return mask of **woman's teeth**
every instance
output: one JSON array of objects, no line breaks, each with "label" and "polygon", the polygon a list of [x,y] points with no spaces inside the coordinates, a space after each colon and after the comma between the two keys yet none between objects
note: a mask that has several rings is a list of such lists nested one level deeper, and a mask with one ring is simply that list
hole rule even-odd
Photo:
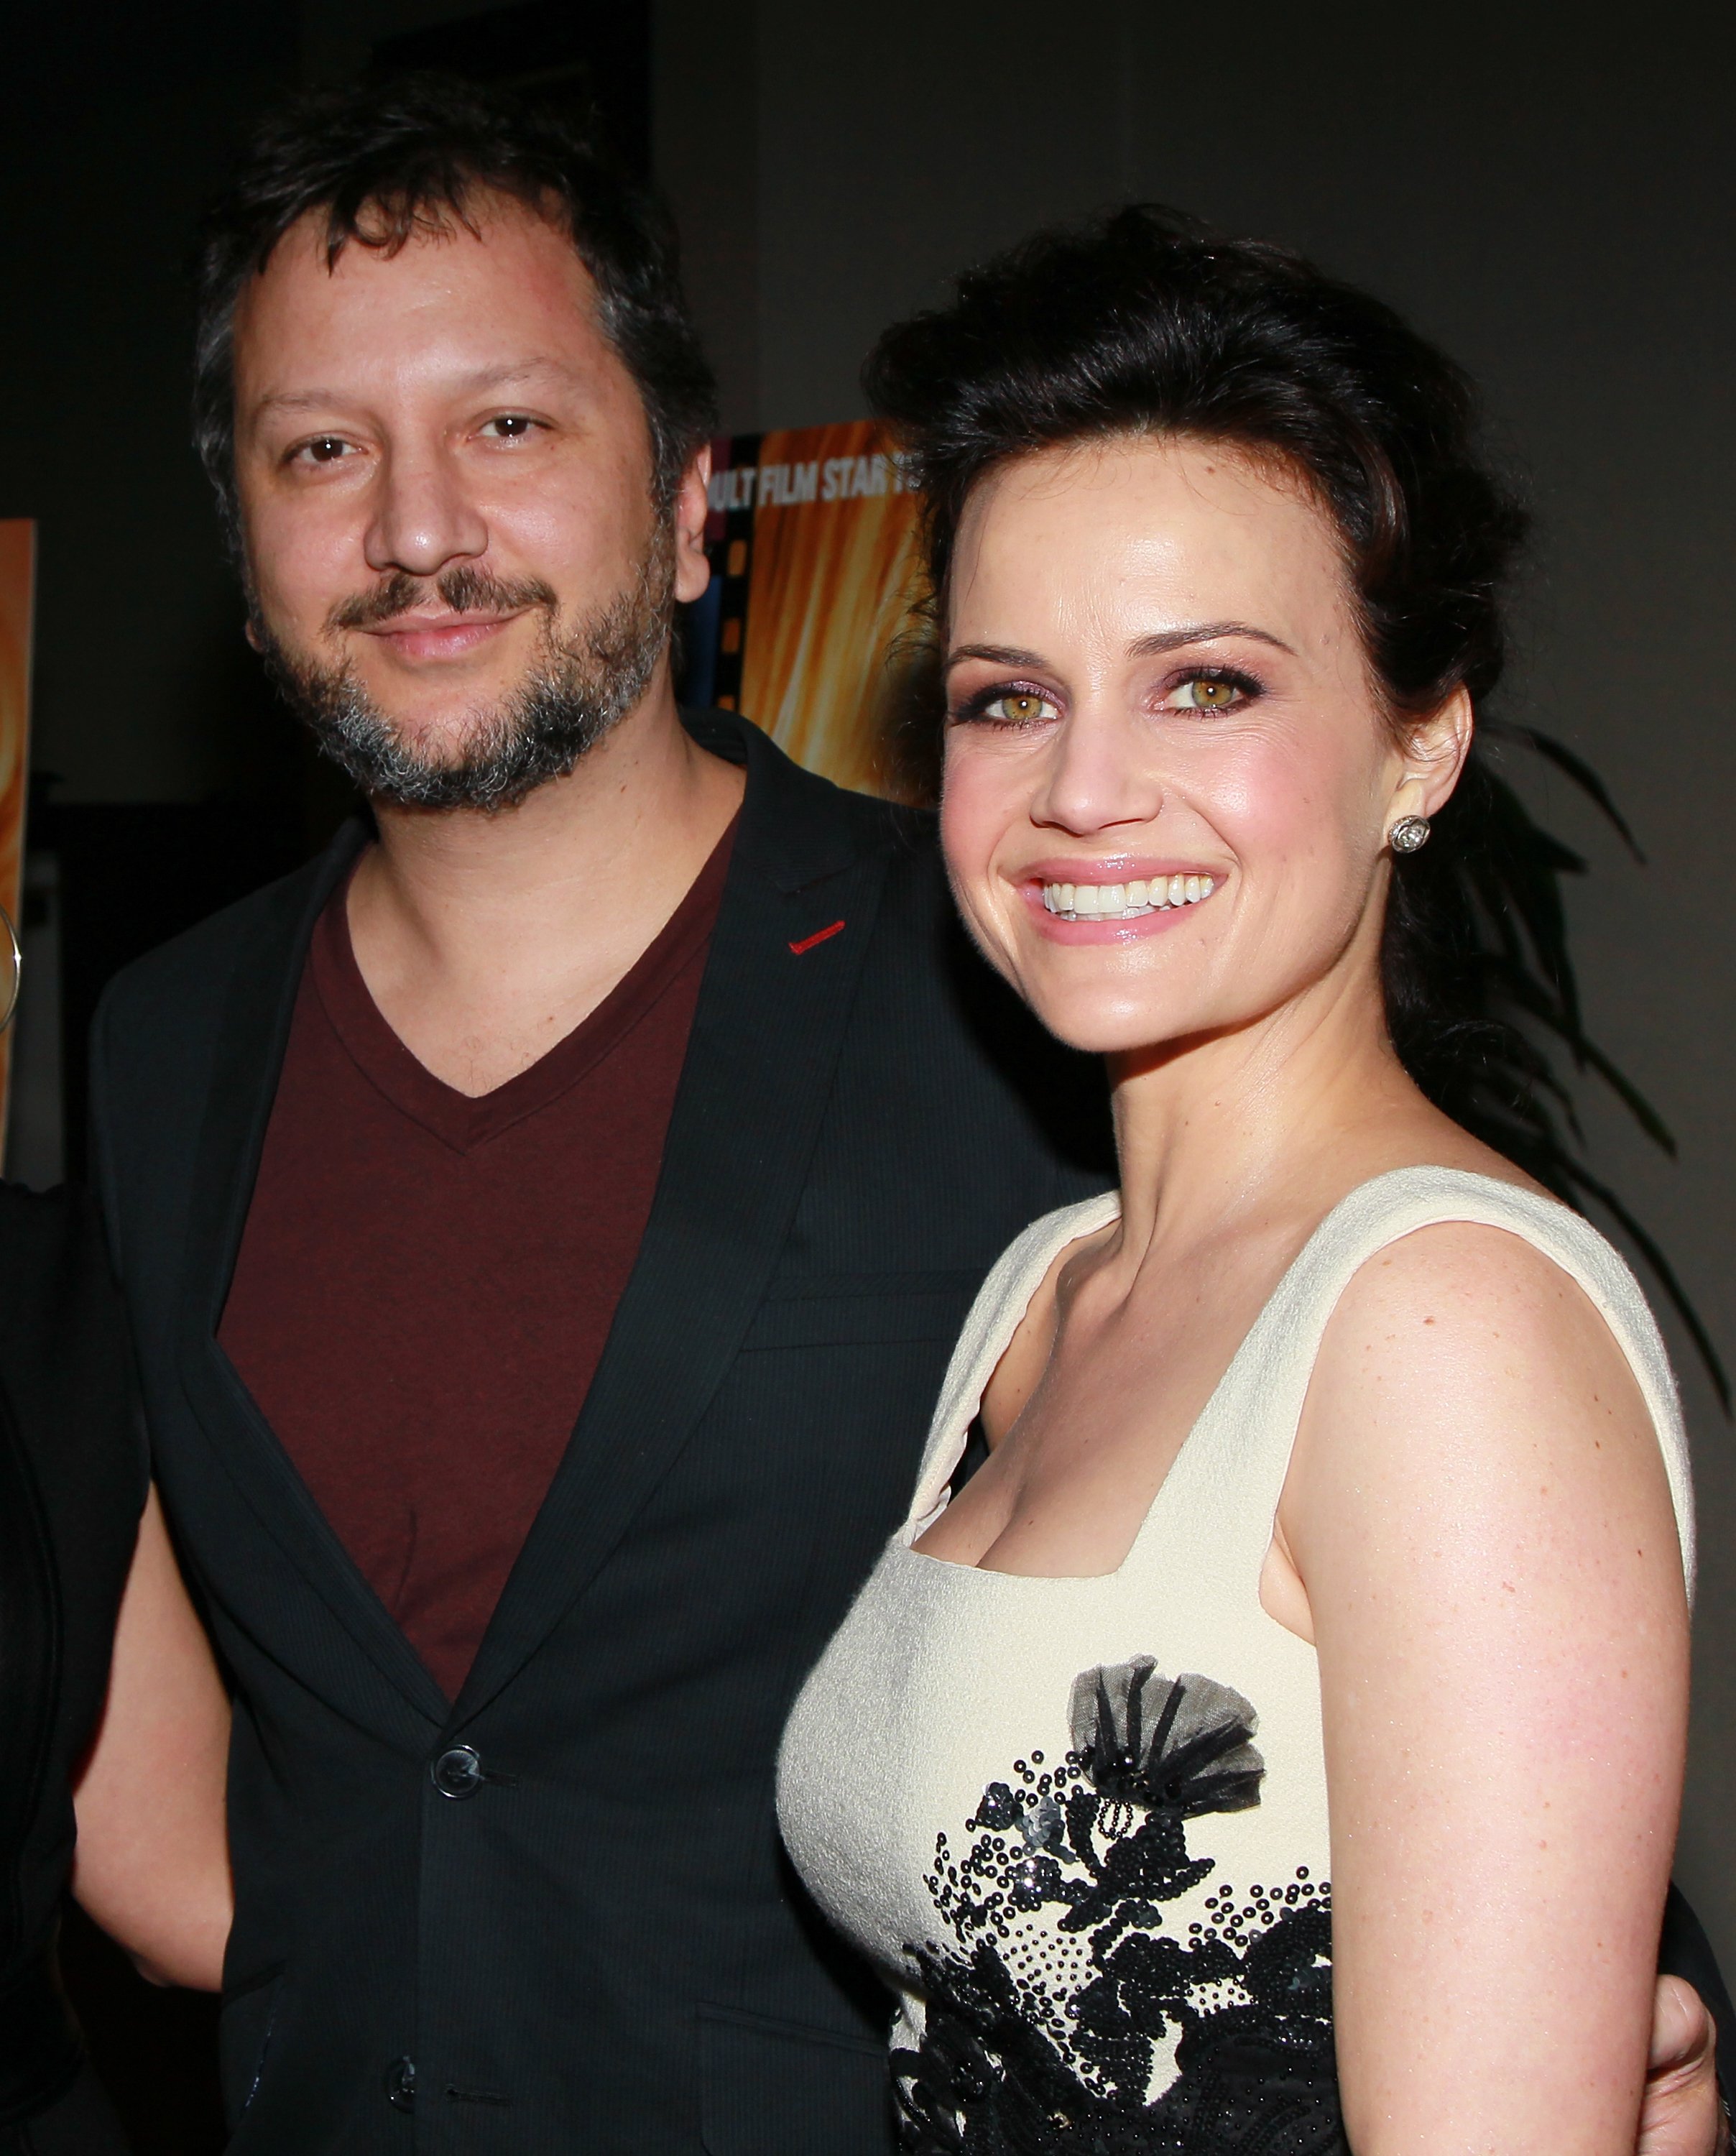
[{"label": "woman's teeth", "polygon": [[1046,882],[1042,887],[1043,905],[1048,911],[1068,919],[1129,919],[1158,910],[1198,903],[1212,894],[1216,880],[1210,875],[1175,875],[1169,878],[1104,885]]}]

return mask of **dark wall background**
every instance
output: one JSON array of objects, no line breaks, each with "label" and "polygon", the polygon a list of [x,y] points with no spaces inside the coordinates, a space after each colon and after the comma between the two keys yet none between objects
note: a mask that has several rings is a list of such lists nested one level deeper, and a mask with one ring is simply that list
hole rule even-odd
[{"label": "dark wall background", "polygon": [[[13,1125],[13,1166],[38,1182],[82,1164],[84,1125],[83,1041],[97,992],[118,964],[299,859],[311,816],[330,793],[269,697],[240,633],[241,609],[187,436],[188,259],[198,208],[253,112],[298,69],[299,28],[292,7],[194,5],[139,11],[24,1],[6,16],[0,54],[0,516],[33,516],[39,522],[30,844],[37,856],[23,912],[28,987],[19,1008],[18,1102],[28,1104],[30,1128]],[[61,980],[44,973],[44,932],[58,937]]]},{"label": "dark wall background", "polygon": [[[1143,193],[1299,244],[1399,302],[1480,375],[1505,449],[1528,475],[1540,524],[1508,709],[1555,730],[1600,768],[1636,825],[1652,865],[1635,867],[1561,788],[1526,782],[1593,866],[1573,906],[1583,981],[1595,1030],[1677,1132],[1679,1161],[1656,1157],[1591,1093],[1584,1102],[1595,1161],[1662,1237],[1728,1359],[1736,1357],[1736,1171],[1725,1120],[1736,1048],[1730,990],[1736,898],[1730,843],[1736,619],[1728,597],[1736,517],[1736,187],[1729,124],[1736,63],[1726,10],[1667,1],[1641,12],[1470,0],[1450,9],[1243,0],[1234,8],[1155,0],[653,0],[652,154],[686,232],[691,290],[719,364],[732,429],[853,416],[861,352],[892,315],[940,295],[947,271],[1042,221]],[[15,0],[0,42],[0,512],[43,520],[35,765],[60,776],[51,798],[149,832],[151,804],[178,804],[199,891],[258,880],[308,841],[331,803],[258,684],[186,434],[186,255],[195,207],[250,113],[281,85],[360,70],[382,42],[474,18],[477,49],[536,54],[522,14],[464,0],[251,0],[137,10]],[[1703,1538],[1696,1746],[1680,1868],[1726,1959],[1736,1966],[1736,1882],[1727,1819],[1736,1758],[1736,1440],[1690,1356],[1678,1351],[1700,1472]],[[109,885],[85,884],[87,911],[187,908],[172,846],[111,844],[74,819],[67,844],[107,863]]]},{"label": "dark wall background", "polygon": [[284,745],[262,706],[186,424],[188,313],[182,273],[198,207],[249,116],[299,65],[295,11],[269,2],[123,9],[14,0],[0,60],[0,280],[7,331],[0,339],[0,513],[40,519],[34,764],[59,775],[64,799],[182,802],[259,787]]}]

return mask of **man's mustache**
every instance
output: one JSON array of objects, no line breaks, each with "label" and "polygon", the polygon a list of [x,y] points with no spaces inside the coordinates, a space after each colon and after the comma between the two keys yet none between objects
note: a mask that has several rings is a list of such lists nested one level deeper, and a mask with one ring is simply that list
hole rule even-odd
[{"label": "man's mustache", "polygon": [[553,613],[558,604],[554,588],[539,578],[503,580],[473,567],[458,565],[431,581],[400,571],[392,572],[368,592],[351,596],[333,607],[326,618],[328,632],[375,629],[427,605],[431,592],[453,613],[504,615],[540,607]]}]

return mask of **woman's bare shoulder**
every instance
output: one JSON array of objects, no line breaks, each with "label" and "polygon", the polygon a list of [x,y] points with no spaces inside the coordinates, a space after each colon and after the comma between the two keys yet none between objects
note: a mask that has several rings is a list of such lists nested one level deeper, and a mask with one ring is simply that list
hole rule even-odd
[{"label": "woman's bare shoulder", "polygon": [[985,1437],[991,1450],[1006,1433],[1037,1388],[1052,1349],[1059,1320],[1063,1284],[1070,1266],[1100,1254],[1119,1234],[1119,1221],[1116,1219],[1068,1240],[1057,1250],[1026,1308],[1023,1317],[985,1388],[981,1410]]},{"label": "woman's bare shoulder", "polygon": [[1295,1482],[1318,1473],[1335,1486],[1346,1476],[1371,1492],[1438,1486],[1443,1476],[1462,1488],[1474,1476],[1487,1500],[1503,1484],[1521,1496],[1544,1468],[1554,1479],[1547,1493],[1570,1502],[1575,1489],[1594,1503],[1608,1497],[1612,1474],[1657,1494],[1666,1487],[1657,1435],[1630,1359],[1590,1295],[1555,1258],[1516,1230],[1477,1223],[1445,1220],[1413,1230],[1370,1256],[1348,1283],[1324,1333],[1298,1436]]}]

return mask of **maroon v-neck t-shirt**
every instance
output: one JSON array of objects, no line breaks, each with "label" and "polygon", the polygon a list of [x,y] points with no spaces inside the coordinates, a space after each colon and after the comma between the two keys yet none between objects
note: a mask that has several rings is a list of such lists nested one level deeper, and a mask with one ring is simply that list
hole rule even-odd
[{"label": "maroon v-neck t-shirt", "polygon": [[663,932],[605,1002],[535,1065],[479,1099],[451,1089],[420,1065],[380,1014],[356,965],[342,887],[321,914],[312,938],[245,1230],[218,1337],[224,1349],[341,1541],[449,1698],[455,1698],[573,1431],[643,1235],[733,839],[732,827]]}]

